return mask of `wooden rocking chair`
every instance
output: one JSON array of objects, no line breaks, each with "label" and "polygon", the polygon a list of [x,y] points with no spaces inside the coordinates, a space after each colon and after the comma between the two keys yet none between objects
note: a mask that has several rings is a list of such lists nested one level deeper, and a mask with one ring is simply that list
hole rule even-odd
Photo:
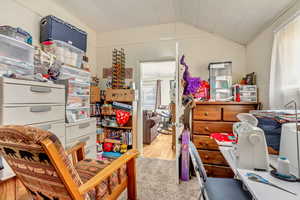
[{"label": "wooden rocking chair", "polygon": [[[100,161],[85,158],[84,143],[80,143],[67,151],[64,150],[56,136],[49,132],[29,126],[0,126],[0,153],[6,160],[15,173],[17,177],[24,185],[31,194],[34,199],[57,200],[81,200],[94,199],[98,200],[103,199],[117,199],[120,194],[127,188],[128,199],[133,200],[137,200],[135,159],[139,153],[135,150],[131,150],[124,154],[119,159],[108,161]],[[72,156],[72,163],[68,158]]]}]

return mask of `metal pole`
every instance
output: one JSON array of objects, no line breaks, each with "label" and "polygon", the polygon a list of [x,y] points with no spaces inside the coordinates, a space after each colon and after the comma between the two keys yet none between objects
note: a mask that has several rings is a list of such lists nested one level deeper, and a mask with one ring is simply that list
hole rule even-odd
[{"label": "metal pole", "polygon": [[297,144],[296,142],[297,146],[297,153],[298,169],[298,177],[300,177],[300,164],[299,153],[300,155],[299,150],[299,141],[298,126],[298,117],[297,102],[294,100],[291,101],[284,106],[287,107],[291,104],[294,104],[295,111],[296,123],[296,136]]}]

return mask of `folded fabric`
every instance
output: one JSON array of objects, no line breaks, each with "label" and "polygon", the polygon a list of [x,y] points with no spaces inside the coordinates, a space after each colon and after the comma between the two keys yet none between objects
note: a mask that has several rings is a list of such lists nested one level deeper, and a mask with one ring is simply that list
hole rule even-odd
[{"label": "folded fabric", "polygon": [[234,137],[233,133],[212,133],[210,136],[210,137],[215,139],[220,142],[236,142],[237,140],[235,136]]}]

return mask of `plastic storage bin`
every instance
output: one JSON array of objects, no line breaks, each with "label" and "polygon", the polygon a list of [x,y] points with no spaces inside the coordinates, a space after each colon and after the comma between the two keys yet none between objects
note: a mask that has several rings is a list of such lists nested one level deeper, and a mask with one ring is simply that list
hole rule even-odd
[{"label": "plastic storage bin", "polygon": [[60,74],[59,79],[70,79],[78,81],[78,82],[87,83],[89,84],[91,80],[91,77],[90,72],[80,69],[79,69],[65,65],[62,65],[60,69]]},{"label": "plastic storage bin", "polygon": [[212,100],[219,101],[225,101],[232,100],[233,97],[232,92],[232,62],[220,62],[216,63],[210,63],[208,69],[209,67],[209,72],[210,92],[210,97]]},{"label": "plastic storage bin", "polygon": [[56,59],[60,61],[63,63],[79,68],[81,68],[83,58],[84,54],[84,51],[81,50],[72,45],[62,41],[55,40],[53,41],[47,41],[42,43],[43,49],[46,52],[48,52],[55,55],[58,58]]},{"label": "plastic storage bin", "polygon": [[41,43],[46,41],[55,40],[63,41],[65,42],[72,43],[72,45],[80,49],[85,52],[86,52],[87,44],[87,33],[84,31],[60,19],[52,15],[50,15],[43,18],[40,23],[40,41]]},{"label": "plastic storage bin", "polygon": [[[235,85],[233,88],[234,95],[235,99],[239,96],[240,96],[240,101],[243,102],[256,102],[258,101],[257,94],[257,86],[255,85]],[[240,89],[237,89],[238,88]]]},{"label": "plastic storage bin", "polygon": [[34,71],[34,49],[32,46],[20,41],[10,37],[3,35],[0,34],[0,74],[2,75],[6,73],[14,73],[22,75],[33,75]]},{"label": "plastic storage bin", "polygon": [[78,121],[85,120],[90,118],[90,73],[86,71],[72,67],[68,66],[62,66],[60,70],[60,74],[59,79],[61,79],[55,82],[66,85],[66,115],[67,123],[73,123]]},{"label": "plastic storage bin", "polygon": [[16,28],[9,26],[0,26],[0,34],[7,35],[5,36],[11,37],[17,40],[30,44],[32,44],[32,39],[31,35],[27,32],[23,30],[20,28]]},{"label": "plastic storage bin", "polygon": [[87,108],[88,107],[84,108],[86,107],[81,107],[79,108],[67,108],[66,111],[67,122],[70,123],[74,123],[80,121],[85,120],[90,118],[90,111],[89,107]]}]

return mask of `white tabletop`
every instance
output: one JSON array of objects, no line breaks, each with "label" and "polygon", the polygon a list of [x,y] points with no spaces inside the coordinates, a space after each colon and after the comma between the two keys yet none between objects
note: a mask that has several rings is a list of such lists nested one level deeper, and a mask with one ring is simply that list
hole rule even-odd
[{"label": "white tabletop", "polygon": [[[252,170],[242,169],[237,168],[235,156],[232,147],[223,146],[219,146],[219,148],[224,157],[235,174],[236,177],[241,180],[255,199],[258,200],[300,200],[300,183],[293,183],[280,180],[275,178],[271,176],[269,172],[261,172]],[[246,175],[249,172],[257,174],[270,181],[270,182],[275,184],[299,195],[296,196],[288,193],[279,189],[261,183],[250,181]],[[277,160],[278,156],[270,155],[270,163],[275,167],[277,167]]]},{"label": "white tabletop", "polygon": [[2,158],[3,165],[4,169],[0,170],[0,182],[5,181],[11,178],[15,177],[15,174],[8,164],[4,158]]}]

